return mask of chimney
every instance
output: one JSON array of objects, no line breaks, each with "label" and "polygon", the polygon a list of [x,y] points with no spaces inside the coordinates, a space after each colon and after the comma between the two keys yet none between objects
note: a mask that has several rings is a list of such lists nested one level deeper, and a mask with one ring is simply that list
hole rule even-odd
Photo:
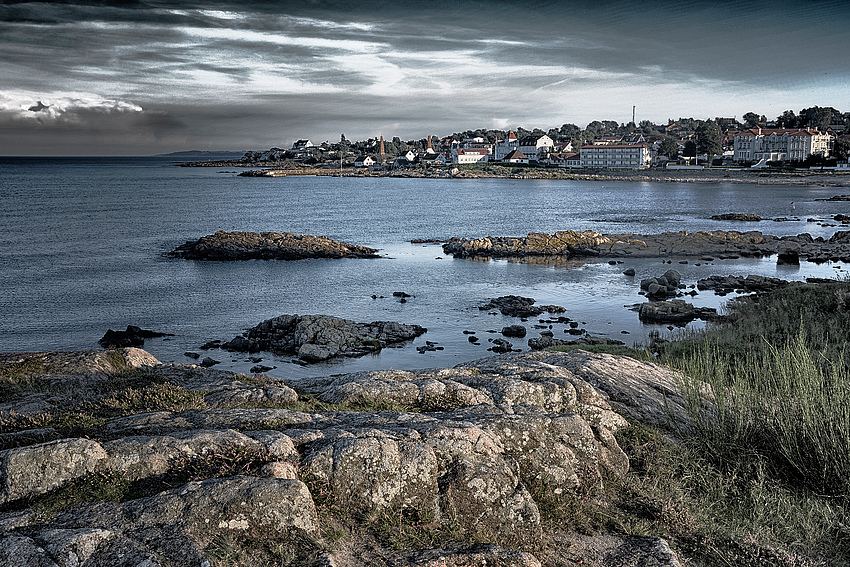
[{"label": "chimney", "polygon": [[385,152],[384,141],[383,136],[381,136],[380,141],[380,164],[383,165],[385,161]]}]

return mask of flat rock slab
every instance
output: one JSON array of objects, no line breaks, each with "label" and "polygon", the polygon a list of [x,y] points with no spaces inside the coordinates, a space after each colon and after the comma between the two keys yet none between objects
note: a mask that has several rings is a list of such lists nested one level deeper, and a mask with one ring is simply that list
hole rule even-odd
[{"label": "flat rock slab", "polygon": [[524,237],[489,237],[476,239],[452,238],[442,246],[445,253],[460,258],[517,257],[555,263],[560,259],[575,257],[661,257],[676,256],[759,257],[791,251],[814,262],[830,259],[850,258],[850,231],[838,231],[828,240],[813,237],[806,233],[794,236],[777,237],[757,231],[730,231],[668,232],[652,235],[628,234],[603,234],[588,230],[580,232],[568,230],[550,234],[533,232]]},{"label": "flat rock slab", "polygon": [[188,241],[168,254],[173,257],[198,260],[223,260],[227,261],[256,259],[275,260],[296,260],[312,258],[378,258],[377,249],[336,241],[326,237],[302,234],[267,232],[258,233],[252,232],[231,232],[219,231],[214,234],[205,236],[195,241]]}]

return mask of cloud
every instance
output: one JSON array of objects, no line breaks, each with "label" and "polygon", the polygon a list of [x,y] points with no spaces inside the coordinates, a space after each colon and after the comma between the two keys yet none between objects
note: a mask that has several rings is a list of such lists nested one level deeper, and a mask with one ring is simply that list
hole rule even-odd
[{"label": "cloud", "polygon": [[749,110],[770,114],[772,106],[795,108],[811,105],[850,107],[849,74],[840,45],[850,43],[847,26],[823,27],[850,17],[850,3],[829,0],[815,3],[755,0],[716,3],[651,0],[640,4],[619,0],[598,4],[553,2],[465,1],[442,5],[420,2],[306,0],[296,3],[219,0],[205,2],[119,1],[33,2],[0,4],[0,76],[18,91],[0,93],[0,126],[11,124],[35,140],[39,131],[56,139],[60,130],[69,141],[74,131],[97,146],[111,128],[125,139],[152,144],[202,142],[220,147],[280,140],[280,136],[325,138],[344,130],[348,136],[374,135],[378,129],[393,128],[404,138],[497,124],[547,127],[606,118],[629,121],[633,104],[646,119],[662,121],[680,115],[740,115]]}]

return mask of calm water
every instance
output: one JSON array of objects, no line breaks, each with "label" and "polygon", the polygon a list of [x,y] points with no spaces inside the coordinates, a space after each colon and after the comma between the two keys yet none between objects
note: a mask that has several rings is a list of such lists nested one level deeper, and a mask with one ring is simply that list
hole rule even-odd
[{"label": "calm water", "polygon": [[[410,239],[514,235],[570,229],[641,233],[714,229],[757,230],[778,235],[802,233],[829,236],[835,230],[806,220],[850,212],[846,203],[814,201],[840,193],[840,189],[757,185],[505,180],[359,179],[302,177],[258,179],[237,177],[231,169],[174,167],[166,158],[26,159],[0,159],[0,352],[91,349],[108,328],[122,329],[129,324],[176,334],[170,339],[148,339],[145,348],[164,362],[192,362],[182,354],[212,339],[229,339],[265,319],[286,313],[335,315],[360,321],[389,320],[424,325],[430,332],[400,349],[387,349],[379,355],[304,368],[263,352],[265,363],[278,367],[269,374],[288,378],[372,368],[415,368],[451,365],[485,355],[489,332],[519,321],[476,309],[489,298],[515,293],[567,307],[567,314],[591,334],[640,343],[654,327],[641,325],[636,314],[623,306],[640,302],[639,280],[675,267],[689,285],[711,274],[760,274],[792,279],[843,274],[842,266],[805,264],[799,269],[777,268],[773,259],[724,261],[668,266],[657,260],[629,261],[612,267],[605,262],[574,262],[554,267],[503,261],[478,262],[444,257],[439,245],[410,245]],[[310,260],[295,262],[198,262],[167,258],[165,254],[179,244],[219,230],[280,231],[315,234],[382,249],[382,260]],[[708,220],[711,215],[729,211],[757,213],[764,217],[797,216],[802,220],[780,223],[728,223]],[[223,367],[246,372],[252,363],[221,351],[208,351]],[[429,339],[445,350],[420,355],[414,348]],[[702,293],[693,303],[719,307],[723,299]],[[484,346],[471,346],[462,330],[476,331]],[[400,290],[416,296],[404,304],[390,296]],[[638,270],[635,279],[621,275],[626,266]],[[567,337],[557,325],[555,336]]]}]

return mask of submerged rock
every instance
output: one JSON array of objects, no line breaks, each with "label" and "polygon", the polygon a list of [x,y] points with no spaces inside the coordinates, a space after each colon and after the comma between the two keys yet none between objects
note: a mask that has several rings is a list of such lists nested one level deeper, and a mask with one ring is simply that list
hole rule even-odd
[{"label": "submerged rock", "polygon": [[196,241],[189,241],[169,253],[169,256],[197,260],[245,260],[254,259],[297,260],[311,258],[379,258],[376,249],[335,241],[323,236],[315,236],[302,234],[265,232],[260,233],[248,232],[231,232],[219,231],[214,234],[205,236]]}]

